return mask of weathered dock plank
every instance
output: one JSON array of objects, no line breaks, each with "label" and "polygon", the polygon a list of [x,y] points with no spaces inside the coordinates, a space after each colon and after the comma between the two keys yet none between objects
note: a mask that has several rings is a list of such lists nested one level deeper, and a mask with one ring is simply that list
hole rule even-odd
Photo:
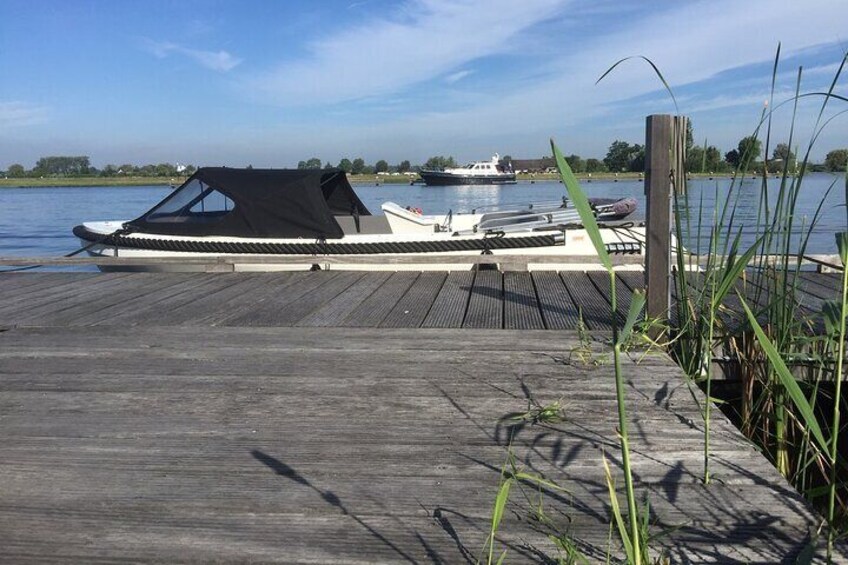
[{"label": "weathered dock plank", "polygon": [[[511,564],[556,561],[558,550],[530,516],[540,495],[545,511],[593,562],[607,559],[610,515],[602,460],[607,457],[620,484],[614,384],[608,364],[562,362],[581,341],[573,331],[390,328],[117,326],[12,328],[0,333],[0,532],[0,561],[69,563],[107,561],[174,562],[475,562],[484,546],[503,465],[509,448],[527,471],[540,473],[564,487],[568,494],[517,484],[497,539]],[[676,562],[787,562],[800,552],[819,519],[723,416],[713,420],[713,484],[701,484],[702,433],[698,408],[672,361],[657,354],[642,364],[626,360],[633,466],[638,491],[650,498],[653,531],[668,530],[652,544]],[[555,425],[535,425],[508,417],[557,400],[563,404],[567,420]],[[602,343],[592,343],[597,355],[608,355]]]},{"label": "weathered dock plank", "polygon": [[578,307],[580,317],[587,328],[591,330],[611,331],[611,326],[609,318],[610,307],[607,301],[590,279],[586,273],[576,272],[562,272],[560,275],[568,292],[571,296],[573,301]]},{"label": "weathered dock plank", "polygon": [[[144,304],[151,299],[156,303],[187,288],[194,288],[199,284],[197,277],[186,274],[168,274],[140,273],[130,279],[121,279],[120,284],[107,289],[100,289],[96,297],[92,299],[87,299],[69,308],[59,311],[46,313],[38,319],[38,325],[85,325],[107,322],[117,322],[116,318],[124,313],[135,312]],[[171,310],[160,310],[161,314],[170,314]]]},{"label": "weathered dock plank", "polygon": [[73,301],[83,301],[105,288],[107,288],[117,280],[127,277],[128,273],[108,273],[97,277],[83,277],[71,279],[63,283],[44,287],[33,293],[20,296],[4,293],[0,305],[0,316],[15,316],[23,314],[34,316],[41,312],[54,312],[66,308]]},{"label": "weathered dock plank", "polygon": [[263,297],[247,297],[248,301],[237,312],[219,319],[217,324],[234,326],[245,325],[253,326],[272,325],[279,311],[286,306],[303,298],[314,292],[323,285],[330,283],[343,273],[321,271],[303,275],[285,286],[284,290],[267,292]]},{"label": "weathered dock plank", "polygon": [[463,328],[503,328],[503,278],[500,272],[489,270],[482,270],[476,274],[465,318],[463,322]]},{"label": "weathered dock plank", "polygon": [[564,329],[576,329],[579,321],[579,311],[565,287],[562,279],[554,272],[540,272],[532,274],[536,287],[540,310],[546,327],[553,330]]},{"label": "weathered dock plank", "polygon": [[443,285],[447,275],[440,272],[422,272],[395,306],[380,323],[379,327],[407,327],[416,328],[421,326]]},{"label": "weathered dock plank", "polygon": [[[212,293],[233,283],[233,279],[218,276],[214,274],[197,274],[193,276],[187,276],[183,274],[176,274],[169,277],[171,284],[155,292],[145,292],[132,301],[131,308],[126,308],[130,303],[115,303],[122,310],[120,314],[115,314],[108,322],[132,325],[140,325],[147,324],[158,325],[162,319],[167,317],[168,313],[207,294]],[[96,301],[90,305],[92,312],[99,312],[99,307]]]},{"label": "weathered dock plank", "polygon": [[265,310],[260,318],[260,323],[252,323],[249,325],[269,325],[292,326],[321,307],[328,302],[349,288],[362,278],[366,274],[358,272],[342,272],[311,291],[301,296],[296,301],[290,301],[274,310]]},{"label": "weathered dock plank", "polygon": [[504,328],[509,329],[544,329],[545,327],[541,314],[533,280],[529,272],[504,272],[503,276],[504,294]]},{"label": "weathered dock plank", "polygon": [[329,327],[338,326],[376,290],[385,283],[390,276],[390,272],[378,272],[362,278],[355,284],[349,287],[334,298],[327,300],[325,304],[311,314],[297,322],[297,326],[306,326]]},{"label": "weathered dock plank", "polygon": [[232,309],[235,300],[243,296],[250,296],[254,298],[267,286],[277,286],[280,280],[286,280],[290,277],[291,273],[260,274],[250,273],[234,275],[234,274],[223,273],[221,277],[223,284],[202,294],[198,294],[194,300],[169,309],[158,323],[165,325],[177,325],[181,324],[194,325],[200,320],[205,320],[213,313],[220,309],[222,304]]},{"label": "weathered dock plank", "polygon": [[466,313],[476,271],[452,271],[448,275],[439,293],[436,297],[422,325],[426,328],[455,328],[461,326]]},{"label": "weathered dock plank", "polygon": [[418,273],[401,271],[394,273],[375,291],[364,301],[342,322],[342,326],[353,327],[377,327],[380,323],[391,311],[418,277]]}]

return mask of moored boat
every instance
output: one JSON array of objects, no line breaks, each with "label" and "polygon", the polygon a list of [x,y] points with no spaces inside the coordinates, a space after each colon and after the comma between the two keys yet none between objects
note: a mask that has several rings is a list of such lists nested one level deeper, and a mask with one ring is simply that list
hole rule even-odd
[{"label": "moored boat", "polygon": [[[435,270],[470,268],[471,264],[442,264],[431,257],[472,256],[483,254],[585,255],[587,264],[593,263],[594,250],[580,225],[577,213],[565,200],[504,209],[480,209],[467,213],[425,215],[389,202],[382,205],[383,215],[374,215],[364,206],[340,170],[297,170],[202,168],[144,215],[130,221],[87,222],[73,229],[91,256],[142,258],[168,257],[224,259],[238,257],[237,270],[266,270],[304,268],[321,263],[321,256],[350,257],[369,255],[385,256],[388,264],[393,257],[405,257],[393,269]],[[632,227],[622,230],[603,230],[611,245],[639,253],[644,228]],[[596,204],[595,213],[601,221],[615,220],[636,204],[625,200]],[[313,257],[297,265],[251,261],[250,256],[285,255]],[[170,261],[161,265],[139,267],[145,270],[201,270],[196,262],[177,263]],[[333,268],[375,269],[386,266],[364,265],[351,258],[351,264],[335,263]],[[413,259],[427,256],[427,260],[417,264]]]},{"label": "moored boat", "polygon": [[516,176],[509,165],[502,163],[497,152],[490,161],[476,161],[457,168],[447,168],[443,170],[423,170],[418,173],[426,185],[437,186],[460,185],[474,185],[511,184],[516,182]]}]

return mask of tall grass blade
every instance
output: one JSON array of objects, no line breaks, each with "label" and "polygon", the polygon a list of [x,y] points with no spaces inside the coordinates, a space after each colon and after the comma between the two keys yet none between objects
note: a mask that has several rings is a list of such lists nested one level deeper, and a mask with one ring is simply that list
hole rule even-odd
[{"label": "tall grass blade", "polygon": [[734,243],[731,254],[728,258],[727,264],[713,298],[713,307],[717,308],[723,301],[753,257],[761,243],[763,237],[759,237],[742,256],[734,260],[738,238]]},{"label": "tall grass blade", "polygon": [[640,289],[635,289],[633,292],[629,311],[625,322],[619,335],[619,343],[624,345],[628,341],[631,333],[636,321],[644,306],[646,301],[646,296],[644,291]]},{"label": "tall grass blade", "polygon": [[[614,522],[618,530],[627,557],[628,563],[639,565],[636,561],[633,548],[634,540],[631,540],[624,520],[621,511],[618,501],[614,483],[609,465],[605,456],[603,456],[603,460],[606,482],[609,494],[611,510],[612,510]],[[638,539],[634,541],[638,544]]]},{"label": "tall grass blade", "polygon": [[845,353],[846,322],[845,315],[848,304],[848,232],[841,232],[836,234],[836,242],[843,268],[842,279],[842,292],[840,308],[839,330],[837,335],[838,343],[837,363],[834,377],[836,381],[835,385],[834,402],[831,431],[830,462],[831,466],[828,502],[828,521],[831,526],[828,533],[827,555],[829,561],[832,555],[835,532],[834,522],[837,473],[838,441],[841,421],[840,406],[842,402],[841,389],[843,377],[843,361]]},{"label": "tall grass blade", "polygon": [[[510,489],[514,480],[512,477],[507,477],[500,486],[495,502],[492,515],[489,542],[488,564],[492,565],[494,556],[495,537],[499,528],[509,496]],[[503,561],[503,554],[499,561]]]},{"label": "tall grass blade", "polygon": [[755,333],[758,340],[781,383],[803,418],[803,423],[811,433],[823,453],[829,453],[828,443],[825,439],[819,424],[807,399],[804,395],[780,354],[766,335],[753,313],[748,306],[745,298],[740,295],[739,297],[748,319]]},{"label": "tall grass blade", "polygon": [[551,147],[564,185],[568,191],[569,197],[577,210],[581,220],[594,246],[602,264],[607,271],[612,271],[612,263],[603,241],[593,212],[586,196],[568,164],[552,138]]},{"label": "tall grass blade", "polygon": [[615,63],[596,80],[596,85],[599,83],[615,69],[620,64],[632,59],[642,59],[650,65],[671,97],[675,107],[676,114],[680,114],[679,109],[676,99],[672,90],[668,83],[659,69],[650,59],[641,55],[636,56],[631,56],[621,59]]}]

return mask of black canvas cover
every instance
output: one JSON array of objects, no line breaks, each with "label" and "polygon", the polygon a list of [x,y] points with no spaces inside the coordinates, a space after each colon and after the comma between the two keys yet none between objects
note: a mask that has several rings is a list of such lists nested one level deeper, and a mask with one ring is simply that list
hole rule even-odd
[{"label": "black canvas cover", "polygon": [[205,167],[199,169],[183,184],[147,213],[127,224],[133,231],[160,234],[190,236],[209,236],[214,235],[253,238],[282,238],[337,239],[343,237],[343,232],[333,215],[371,215],[351,188],[344,172],[338,169],[293,170],[279,169],[245,169],[218,167]]}]

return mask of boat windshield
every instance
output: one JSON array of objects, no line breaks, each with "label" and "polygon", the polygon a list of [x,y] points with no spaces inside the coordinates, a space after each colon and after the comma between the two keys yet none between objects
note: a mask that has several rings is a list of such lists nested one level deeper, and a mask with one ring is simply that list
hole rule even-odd
[{"label": "boat windshield", "polygon": [[180,189],[147,214],[145,221],[155,223],[205,223],[218,220],[230,213],[234,207],[232,200],[222,193],[196,178],[180,188]]}]

